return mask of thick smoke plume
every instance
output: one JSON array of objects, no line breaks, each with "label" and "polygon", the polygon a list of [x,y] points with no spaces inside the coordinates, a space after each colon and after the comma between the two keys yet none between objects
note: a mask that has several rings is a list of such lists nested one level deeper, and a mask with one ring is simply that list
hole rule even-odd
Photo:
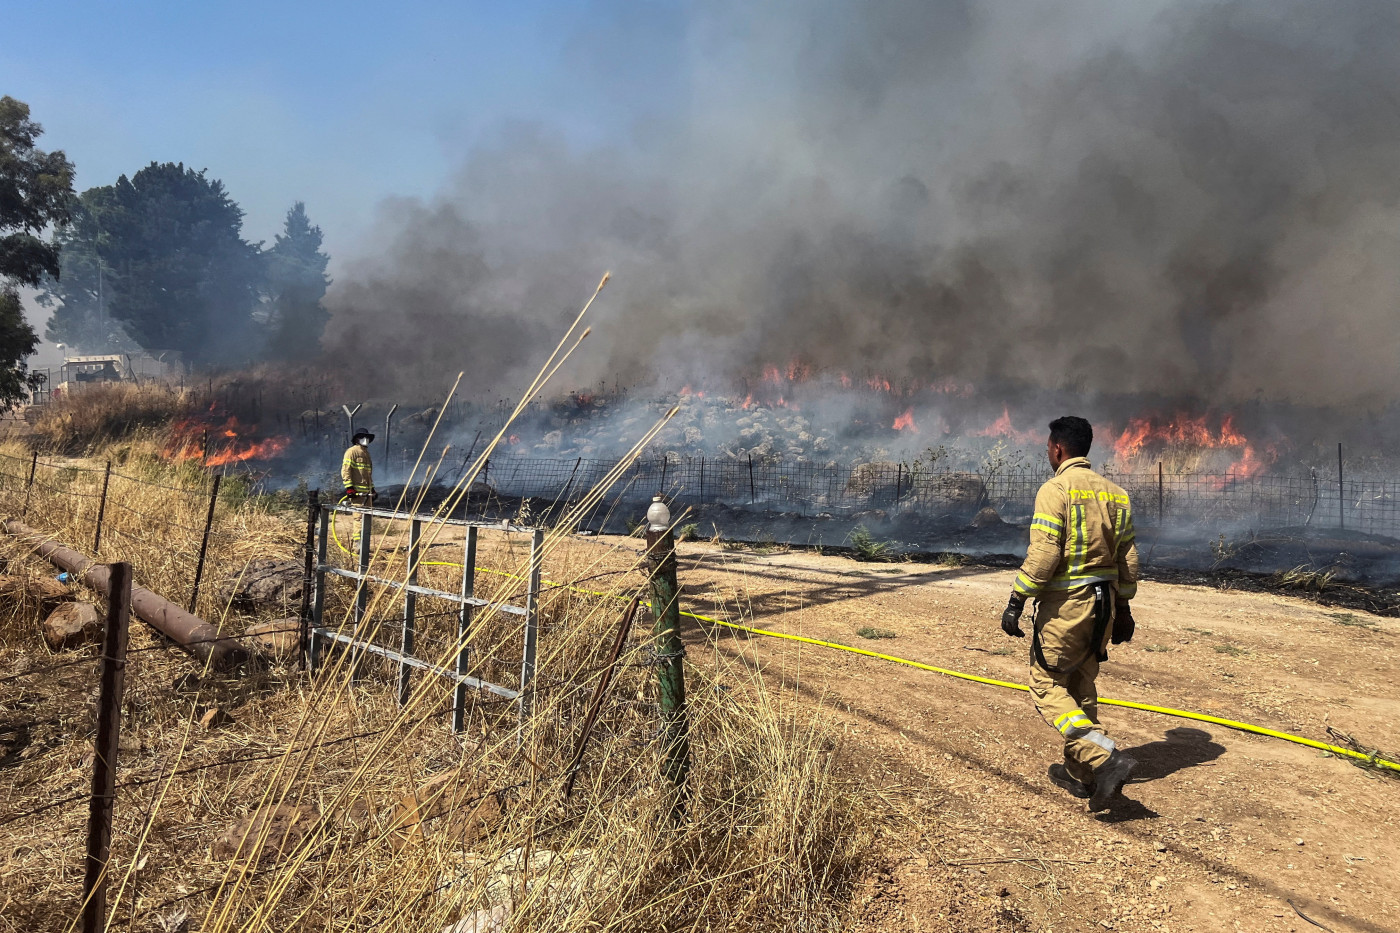
[{"label": "thick smoke plume", "polygon": [[[611,146],[581,150],[547,127],[514,127],[471,156],[437,198],[384,203],[372,254],[352,264],[334,293],[330,348],[348,354],[388,391],[438,387],[463,368],[475,393],[517,391],[605,268],[616,274],[572,381],[722,381],[796,359],[822,370],[1086,393],[1146,393],[1222,406],[1253,398],[1370,407],[1393,399],[1395,361],[1400,358],[1400,5],[1391,0],[1252,0],[1116,4],[917,0],[696,4],[677,29],[684,86],[673,109]],[[604,27],[578,41],[600,70],[651,40],[636,29]],[[631,22],[629,7],[606,7],[601,23]]]}]

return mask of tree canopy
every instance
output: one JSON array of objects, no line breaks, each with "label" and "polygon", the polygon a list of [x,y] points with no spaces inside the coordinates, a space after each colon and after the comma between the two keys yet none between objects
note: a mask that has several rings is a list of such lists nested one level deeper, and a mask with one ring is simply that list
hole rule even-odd
[{"label": "tree canopy", "polygon": [[61,252],[59,278],[48,277],[38,301],[53,310],[45,336],[83,349],[110,350],[139,346],[151,351],[177,350],[190,364],[237,363],[256,358],[305,359],[318,354],[320,337],[329,316],[321,303],[329,283],[320,227],[312,225],[300,201],[286,215],[284,229],[268,251],[242,238],[243,212],[218,180],[177,163],[153,163],[131,177],[121,176],[114,185],[91,188],[73,201],[73,222],[53,238]]},{"label": "tree canopy", "polygon": [[6,95],[0,98],[0,407],[9,408],[24,400],[32,382],[26,360],[36,349],[39,339],[24,317],[18,291],[19,285],[38,286],[45,276],[59,277],[59,245],[41,238],[46,228],[66,223],[71,213],[73,167],[62,151],[46,153],[34,146],[43,128],[31,119],[29,106]]},{"label": "tree canopy", "polygon": [[253,315],[263,274],[259,247],[241,238],[243,210],[229,197],[222,183],[179,163],[152,163],[131,177],[121,176],[115,185],[84,192],[83,202],[95,221],[96,253],[115,281],[109,311],[137,343],[149,350],[177,350],[191,363],[238,361],[256,353]]}]

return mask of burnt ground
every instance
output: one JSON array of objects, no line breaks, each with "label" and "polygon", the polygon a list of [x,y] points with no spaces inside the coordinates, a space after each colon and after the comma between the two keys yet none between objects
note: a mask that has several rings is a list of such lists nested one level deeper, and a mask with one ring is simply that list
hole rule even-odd
[{"label": "burnt ground", "polygon": [[[884,859],[861,898],[857,928],[873,930],[1310,930],[1361,931],[1400,930],[1400,834],[1400,781],[1300,745],[1151,713],[1104,706],[1101,715],[1111,732],[1142,764],[1121,805],[1097,816],[1048,781],[1045,768],[1059,758],[1058,735],[1039,719],[1025,694],[952,679],[875,659],[686,622],[692,663],[717,650],[748,658],[772,679],[838,711],[856,767],[886,801]],[[1144,586],[1135,605],[1139,633],[1132,644],[1114,647],[1099,682],[1102,695],[1238,719],[1326,741],[1329,726],[1383,749],[1400,750],[1399,622],[1358,611],[1341,612],[1297,597],[1161,581]],[[859,564],[842,556],[777,551],[764,555],[691,541],[681,545],[681,579],[688,609],[720,613],[758,627],[844,643],[992,678],[1023,682],[1027,645],[1004,637],[997,627],[1010,572],[969,565]],[[857,633],[871,626],[890,636],[870,641]],[[607,541],[580,539],[575,548],[602,548]]]}]

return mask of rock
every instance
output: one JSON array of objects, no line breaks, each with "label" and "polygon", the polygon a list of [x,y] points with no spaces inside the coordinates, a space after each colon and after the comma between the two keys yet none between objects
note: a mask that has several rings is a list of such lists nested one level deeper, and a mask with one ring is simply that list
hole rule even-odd
[{"label": "rock", "polygon": [[462,772],[452,771],[433,777],[413,793],[402,798],[394,808],[389,825],[389,838],[394,848],[401,849],[412,842],[429,836],[445,838],[466,848],[499,824],[503,810],[499,800],[493,793],[477,800],[478,793],[470,782],[463,783]]},{"label": "rock", "polygon": [[206,711],[200,718],[200,726],[207,730],[213,730],[231,724],[233,720],[232,716],[225,710],[219,707],[215,707]]},{"label": "rock", "polygon": [[274,660],[284,660],[295,658],[301,649],[300,634],[301,622],[296,616],[272,621],[256,623],[245,629],[245,640],[251,643],[250,646],[264,656]]},{"label": "rock", "polygon": [[[246,866],[275,861],[290,855],[316,824],[319,818],[318,813],[308,805],[295,806],[283,804],[269,810],[253,812],[229,827],[211,846],[211,855],[216,859],[226,861],[240,861]],[[260,847],[258,842],[265,832],[266,836]]]},{"label": "rock", "polygon": [[73,650],[87,644],[97,644],[101,643],[104,624],[103,614],[92,604],[78,602],[67,602],[59,605],[47,616],[42,626],[43,636],[50,649],[56,651]]},{"label": "rock", "polygon": [[994,527],[1001,526],[1005,524],[994,508],[989,506],[981,508],[970,523],[971,527],[979,529],[989,527]]},{"label": "rock", "polygon": [[287,613],[299,611],[304,589],[303,566],[299,561],[267,559],[251,561],[244,569],[225,580],[220,587],[219,595],[222,602],[242,611],[252,611],[262,608],[275,608]]},{"label": "rock", "polygon": [[511,905],[499,905],[486,909],[474,910],[453,924],[444,927],[442,933],[500,933],[505,927],[511,913]]}]

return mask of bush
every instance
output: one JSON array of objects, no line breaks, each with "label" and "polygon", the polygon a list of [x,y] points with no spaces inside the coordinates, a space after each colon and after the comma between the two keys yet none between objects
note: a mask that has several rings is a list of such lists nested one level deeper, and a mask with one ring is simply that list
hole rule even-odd
[{"label": "bush", "polygon": [[890,544],[886,542],[877,541],[868,529],[863,526],[859,526],[851,532],[848,539],[855,559],[864,562],[888,562],[894,559]]}]

